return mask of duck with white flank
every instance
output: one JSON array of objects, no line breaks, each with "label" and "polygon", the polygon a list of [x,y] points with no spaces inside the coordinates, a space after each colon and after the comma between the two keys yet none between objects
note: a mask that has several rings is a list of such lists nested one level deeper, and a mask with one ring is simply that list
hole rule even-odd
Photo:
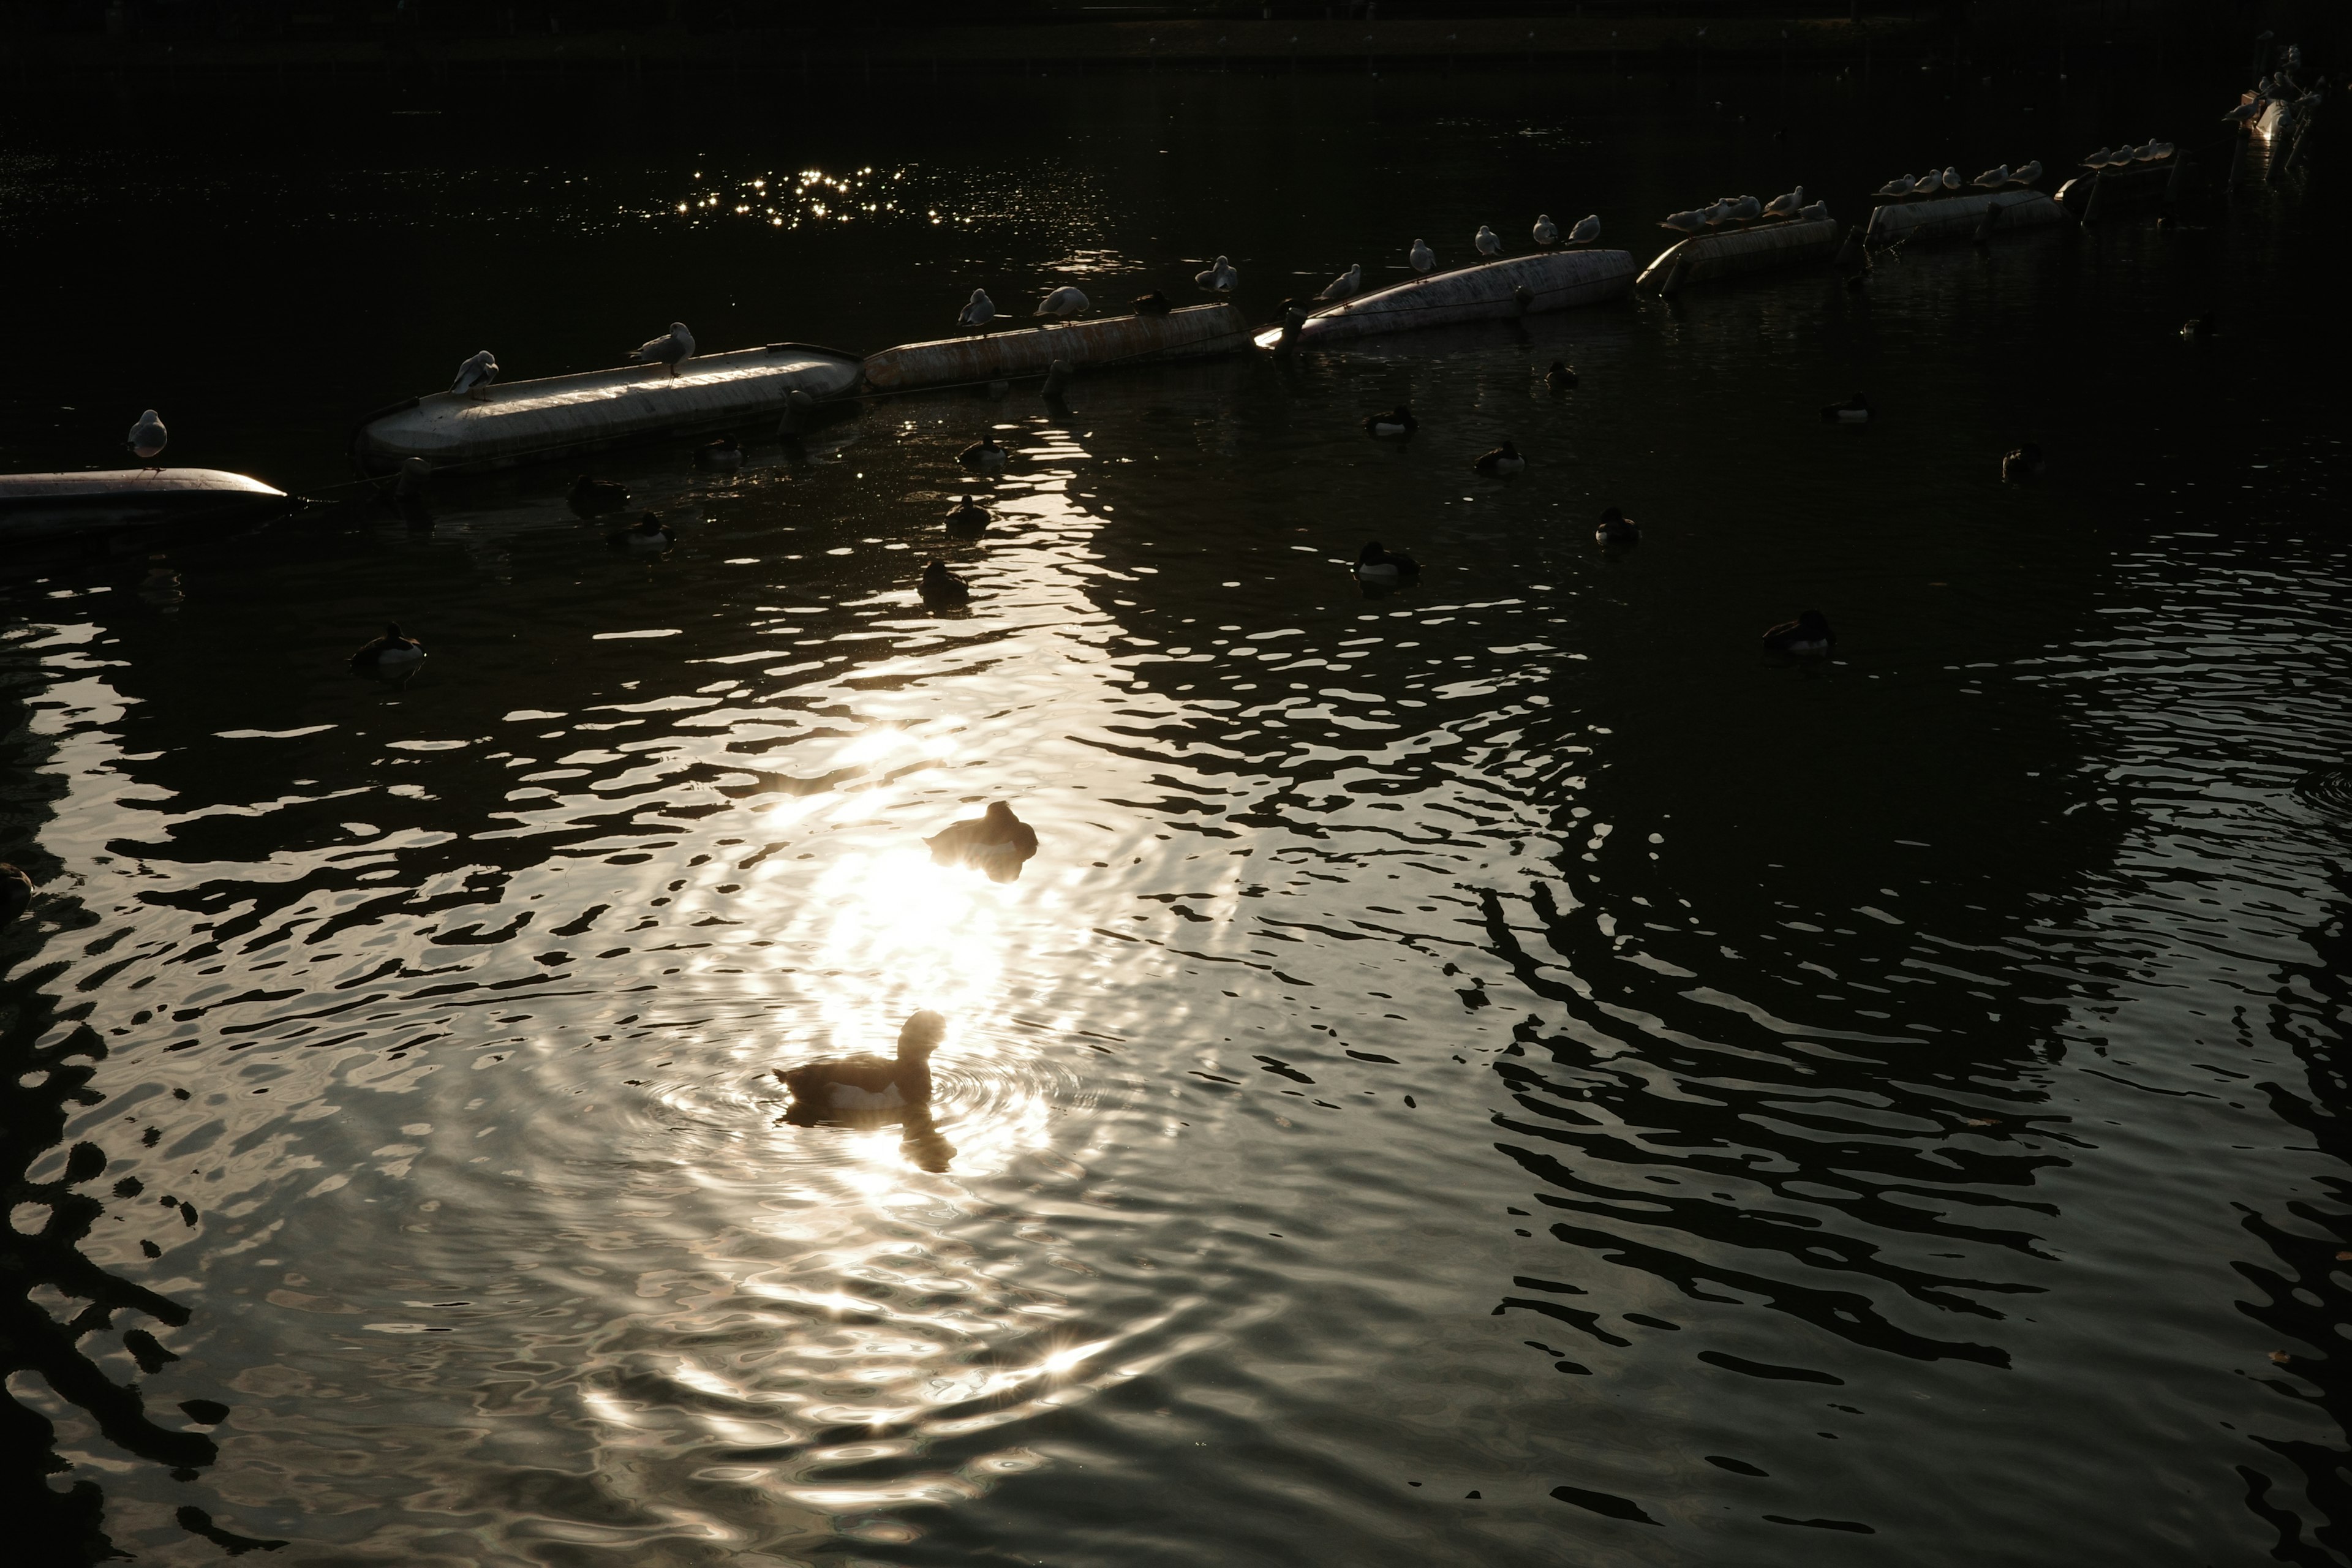
[{"label": "duck with white flank", "polygon": [[396,623],[387,623],[383,635],[366,644],[350,657],[349,664],[353,672],[365,673],[402,669],[415,665],[425,658],[425,651],[417,640],[404,637]]},{"label": "duck with white flank", "polygon": [[1547,371],[1545,380],[1546,388],[1554,393],[1561,393],[1574,388],[1577,384],[1577,374],[1562,360],[1554,360]]},{"label": "duck with white flank", "polygon": [[983,289],[975,288],[967,304],[959,313],[958,323],[983,332],[997,313],[994,305]]},{"label": "duck with white flank", "polygon": [[945,517],[944,525],[950,533],[975,535],[985,531],[993,521],[992,514],[977,503],[970,493],[965,493]]},{"label": "duck with white flank", "polygon": [[1002,883],[1016,881],[1026,860],[1037,854],[1038,839],[1034,828],[1017,817],[1005,802],[991,803],[982,817],[957,821],[936,836],[924,840],[934,864],[950,867],[967,867],[983,871],[991,880]]},{"label": "duck with white flank", "polygon": [[2000,462],[2001,478],[2006,481],[2018,482],[2040,474],[2045,466],[2042,450],[2036,444],[2027,443],[2005,454]]},{"label": "duck with white flank", "polygon": [[628,356],[630,363],[662,364],[673,379],[677,375],[681,365],[694,355],[695,339],[684,322],[673,321],[667,334],[646,342]]},{"label": "duck with white flank", "polygon": [[1363,546],[1352,572],[1360,584],[1374,587],[1390,586],[1417,581],[1421,570],[1412,556],[1386,551],[1377,540]]},{"label": "duck with white flank", "polygon": [[34,890],[30,879],[24,871],[11,863],[0,862],[0,925],[11,923],[24,913],[28,906]]},{"label": "duck with white flank", "polygon": [[567,493],[567,500],[574,511],[583,516],[605,515],[625,509],[629,502],[629,492],[619,483],[581,475]]},{"label": "duck with white flank", "polygon": [[1804,610],[1795,620],[1775,626],[1763,634],[1762,646],[1766,651],[1799,655],[1827,655],[1833,650],[1836,637],[1822,611]]},{"label": "duck with white flank", "polygon": [[1638,543],[1641,537],[1640,525],[1624,517],[1620,509],[1612,506],[1601,514],[1595,530],[1595,542],[1607,546],[1622,546]]},{"label": "duck with white flank", "polygon": [[743,463],[743,454],[740,443],[735,437],[726,437],[697,448],[695,458],[696,467],[710,471],[730,472],[740,470]]},{"label": "duck with white flank", "polygon": [[1416,237],[1409,255],[1410,264],[1416,274],[1426,274],[1435,267],[1435,255],[1423,239]]},{"label": "duck with white flank", "polygon": [[1003,469],[1007,460],[1007,448],[993,440],[992,432],[984,433],[981,439],[968,446],[959,455],[959,462],[965,468],[977,470]]},{"label": "duck with white flank", "polygon": [[1401,438],[1410,437],[1417,428],[1418,421],[1408,406],[1401,404],[1387,412],[1367,416],[1362,422],[1363,428],[1373,437],[1385,438]]},{"label": "duck with white flank", "polygon": [[1547,214],[1540,214],[1532,229],[1532,238],[1537,246],[1546,247],[1551,247],[1559,241],[1559,230]]},{"label": "duck with white flank", "polygon": [[488,399],[488,386],[497,379],[499,370],[491,351],[485,349],[471,356],[462,363],[449,390],[452,395],[467,395],[478,401]]},{"label": "duck with white flank", "polygon": [[1822,416],[1825,422],[1844,423],[1867,423],[1871,416],[1871,411],[1864,394],[1856,392],[1844,401],[1826,405],[1822,409]]},{"label": "duck with white flank", "polygon": [[666,551],[675,543],[675,536],[658,513],[647,510],[635,526],[610,535],[612,542],[635,552],[656,553]]},{"label": "duck with white flank", "polygon": [[1589,215],[1576,224],[1566,238],[1570,246],[1588,246],[1597,241],[1601,229],[1601,221],[1596,214]]},{"label": "duck with white flank", "polygon": [[1338,302],[1354,297],[1360,288],[1362,272],[1360,264],[1353,264],[1347,272],[1326,286],[1316,297],[1318,301]]},{"label": "duck with white flank", "polygon": [[964,605],[971,596],[969,584],[952,574],[940,558],[931,558],[926,564],[919,584],[919,594],[926,604],[934,607]]},{"label": "duck with white flank", "polygon": [[1055,289],[1043,299],[1034,313],[1035,317],[1049,318],[1066,321],[1083,314],[1090,309],[1090,301],[1085,293],[1074,286],[1066,285]]},{"label": "duck with white flank", "polygon": [[1474,237],[1475,247],[1480,255],[1490,258],[1498,257],[1502,254],[1502,242],[1488,225],[1481,225]]},{"label": "duck with white flank", "polygon": [[168,431],[155,410],[148,408],[130,430],[125,442],[134,456],[150,467],[157,467],[152,460],[161,455],[168,442]]},{"label": "duck with white flank", "polygon": [[1507,440],[1476,458],[1473,466],[1477,472],[1486,475],[1507,475],[1518,473],[1526,468],[1526,460],[1510,441]]},{"label": "duck with white flank", "polygon": [[893,1058],[866,1054],[817,1060],[794,1068],[771,1069],[793,1098],[781,1122],[802,1127],[826,1124],[863,1127],[901,1125],[903,1148],[925,1171],[945,1171],[956,1152],[937,1131],[930,1109],[934,1088],[929,1061],[945,1036],[946,1019],[936,1012],[926,1010],[913,1014],[901,1028]]}]

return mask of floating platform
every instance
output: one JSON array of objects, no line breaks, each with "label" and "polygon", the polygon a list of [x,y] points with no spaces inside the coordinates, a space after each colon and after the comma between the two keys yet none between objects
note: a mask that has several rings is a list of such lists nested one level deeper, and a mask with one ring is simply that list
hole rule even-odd
[{"label": "floating platform", "polygon": [[2011,189],[1912,202],[1890,202],[1874,208],[1865,237],[1867,243],[1884,246],[1912,239],[1974,238],[1982,231],[1996,233],[2062,221],[2067,214],[2049,196],[2033,189]]},{"label": "floating platform", "polygon": [[[1504,319],[1601,302],[1628,294],[1637,272],[1630,254],[1624,250],[1578,248],[1507,258],[1413,279],[1324,307],[1306,317],[1294,340],[1301,344],[1463,322]],[[1279,347],[1285,336],[1283,327],[1262,330],[1255,341],[1261,348]]]},{"label": "floating platform", "polygon": [[200,468],[164,468],[0,475],[0,539],[17,540],[100,533],[129,528],[196,521],[225,521],[281,510],[290,501],[286,493],[246,475]]},{"label": "floating platform", "polygon": [[1228,302],[1172,309],[1168,314],[1115,316],[906,344],[878,352],[865,360],[866,383],[876,392],[895,392],[1045,375],[1058,358],[1076,371],[1203,358],[1236,353],[1250,346],[1250,332],[1244,316]]},{"label": "floating platform", "polygon": [[489,386],[487,398],[444,392],[407,400],[369,416],[352,432],[348,451],[362,474],[389,474],[409,458],[424,458],[436,469],[501,468],[667,436],[711,432],[778,418],[796,391],[819,403],[848,395],[859,387],[862,362],[856,355],[805,344],[780,343],[691,358],[673,378],[663,366],[634,366]]},{"label": "floating platform", "polygon": [[1689,237],[1663,252],[1636,279],[1637,286],[1670,295],[1689,285],[1733,276],[1827,259],[1837,251],[1839,225],[1826,216],[1759,225],[1735,230]]},{"label": "floating platform", "polygon": [[2119,166],[2100,167],[2064,182],[2054,197],[2060,206],[2086,223],[2115,204],[2139,205],[2166,196],[2184,162],[2177,152],[2163,158]]}]

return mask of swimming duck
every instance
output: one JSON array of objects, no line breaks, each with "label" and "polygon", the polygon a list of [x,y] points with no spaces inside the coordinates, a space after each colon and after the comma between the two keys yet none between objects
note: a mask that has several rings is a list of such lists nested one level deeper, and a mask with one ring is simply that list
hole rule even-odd
[{"label": "swimming duck", "polygon": [[1871,418],[1871,411],[1864,394],[1858,392],[1843,402],[1825,405],[1821,412],[1824,422],[1865,423]]},{"label": "swimming duck", "polygon": [[1805,610],[1794,620],[1775,626],[1763,634],[1762,644],[1766,651],[1806,655],[1828,654],[1833,650],[1836,637],[1822,613],[1817,610]]},{"label": "swimming duck", "polygon": [[894,1058],[865,1054],[812,1061],[794,1068],[771,1069],[793,1098],[785,1121],[800,1124],[847,1118],[895,1119],[894,1113],[928,1107],[933,1088],[929,1060],[945,1035],[945,1017],[925,1009],[911,1015],[900,1030]]},{"label": "swimming duck", "polygon": [[2200,342],[2209,339],[2214,333],[2216,316],[2210,312],[2186,322],[2180,329],[2179,335],[2186,341]]},{"label": "swimming duck", "polygon": [[1066,321],[1087,311],[1090,307],[1090,301],[1085,293],[1073,285],[1055,288],[1043,299],[1034,314],[1037,317],[1056,319]]},{"label": "swimming duck", "polygon": [[1554,360],[1545,374],[1545,384],[1548,389],[1555,393],[1562,392],[1574,388],[1578,383],[1577,374],[1561,360]]},{"label": "swimming duck", "polygon": [[1500,256],[1502,252],[1501,241],[1489,226],[1482,224],[1474,237],[1475,247],[1480,255],[1491,258]]},{"label": "swimming duck", "polygon": [[2001,459],[2000,471],[2002,479],[2009,481],[2019,481],[2042,473],[2044,464],[2042,450],[2036,444],[2027,443],[2005,454]]},{"label": "swimming duck", "polygon": [[965,468],[976,469],[999,469],[1005,466],[1008,449],[993,441],[992,432],[983,434],[981,439],[970,445],[959,454],[959,461]]},{"label": "swimming duck", "polygon": [[951,574],[941,559],[934,558],[927,562],[919,584],[919,594],[926,604],[934,606],[959,605],[969,603],[971,589],[967,582]]},{"label": "swimming duck", "polygon": [[567,493],[568,502],[576,512],[588,516],[609,514],[625,509],[629,503],[629,492],[622,484],[582,475]]},{"label": "swimming duck", "polygon": [[397,623],[386,623],[383,635],[369,642],[350,657],[349,665],[353,671],[362,673],[403,668],[415,664],[425,656],[418,640],[404,637]]},{"label": "swimming duck", "polygon": [[658,552],[669,549],[676,542],[676,537],[657,513],[647,510],[631,528],[618,531],[609,536],[612,542],[635,552]]},{"label": "swimming duck", "polygon": [[696,466],[706,470],[730,472],[740,470],[743,462],[743,453],[737,438],[728,437],[698,447],[695,453]]},{"label": "swimming duck", "polygon": [[1423,239],[1416,237],[1409,255],[1410,263],[1416,274],[1425,274],[1432,270],[1436,263],[1434,254]]},{"label": "swimming duck", "polygon": [[1162,292],[1155,290],[1143,296],[1136,298],[1133,302],[1137,315],[1163,317],[1171,313],[1173,307]]},{"label": "swimming duck", "polygon": [[1560,232],[1547,214],[1540,214],[1531,231],[1534,243],[1539,247],[1550,247],[1559,241]]},{"label": "swimming duck", "polygon": [[1317,294],[1316,299],[1327,302],[1339,301],[1351,298],[1359,291],[1361,282],[1361,264],[1353,264],[1349,270],[1328,285]]},{"label": "swimming duck", "polygon": [[985,531],[993,520],[992,514],[984,508],[976,503],[970,494],[965,494],[946,516],[945,526],[950,532],[977,534]]},{"label": "swimming duck", "polygon": [[1360,583],[1375,586],[1384,586],[1417,581],[1420,571],[1417,562],[1408,555],[1387,552],[1376,540],[1364,546],[1352,570]]},{"label": "swimming duck", "polygon": [[1612,506],[1601,514],[1595,530],[1596,542],[1605,545],[1629,545],[1639,542],[1641,532],[1639,524],[1625,518],[1618,508]]},{"label": "swimming duck", "polygon": [[1399,405],[1390,411],[1366,416],[1362,422],[1363,429],[1375,437],[1386,438],[1399,438],[1411,436],[1417,428],[1418,422],[1407,405]]},{"label": "swimming duck", "polygon": [[1034,829],[1016,816],[1006,802],[991,803],[982,817],[957,821],[937,835],[924,840],[935,864],[942,866],[967,866],[982,871],[994,882],[1010,882],[1018,879],[1024,863],[1037,853],[1038,840]]},{"label": "swimming duck", "polygon": [[1601,228],[1601,223],[1598,215],[1589,215],[1576,224],[1566,238],[1570,246],[1588,246],[1598,239]]},{"label": "swimming duck", "polygon": [[24,871],[11,863],[0,862],[0,925],[10,923],[22,915],[28,906],[34,890],[30,879]]},{"label": "swimming duck", "polygon": [[1482,455],[1475,460],[1474,467],[1479,473],[1490,475],[1505,475],[1517,473],[1526,468],[1526,460],[1510,441],[1506,440],[1496,448]]}]

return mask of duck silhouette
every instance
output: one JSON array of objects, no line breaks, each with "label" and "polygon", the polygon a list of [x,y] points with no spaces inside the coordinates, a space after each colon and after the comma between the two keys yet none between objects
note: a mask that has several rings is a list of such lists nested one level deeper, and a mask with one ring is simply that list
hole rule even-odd
[{"label": "duck silhouette", "polygon": [[610,542],[617,547],[638,552],[657,552],[668,550],[677,541],[659,513],[648,510],[642,514],[637,523],[628,529],[617,531],[610,536]]},{"label": "duck silhouette", "polygon": [[1362,422],[1363,428],[1375,437],[1398,438],[1411,436],[1417,428],[1418,422],[1408,406],[1401,404],[1388,412],[1367,416]]},{"label": "duck silhouette", "polygon": [[944,1171],[957,1152],[937,1130],[931,1111],[933,1087],[929,1060],[945,1035],[946,1019],[938,1012],[924,1010],[913,1014],[901,1028],[893,1058],[865,1054],[816,1060],[794,1068],[771,1069],[792,1097],[782,1124],[805,1127],[822,1125],[870,1128],[896,1124],[902,1128],[902,1148],[923,1170]]},{"label": "duck silhouette", "polygon": [[1639,542],[1641,536],[1640,525],[1623,516],[1620,509],[1612,506],[1601,514],[1595,530],[1595,541],[1605,545],[1630,545]]},{"label": "duck silhouette", "polygon": [[365,673],[401,669],[415,664],[426,656],[418,640],[404,637],[397,623],[387,623],[383,635],[363,646],[350,657],[349,665],[355,672]]},{"label": "duck silhouette", "polygon": [[2042,473],[2044,464],[2042,450],[2036,444],[2027,443],[2003,455],[2000,468],[2003,480],[2020,481]]},{"label": "duck silhouette", "polygon": [[968,493],[961,496],[957,505],[945,517],[945,527],[950,533],[961,535],[976,535],[985,531],[993,521],[992,514]]},{"label": "duck silhouette", "polygon": [[1024,862],[1037,854],[1038,841],[1034,829],[1016,816],[1006,802],[991,803],[982,817],[957,821],[939,834],[924,840],[935,865],[961,866],[981,869],[994,882],[1010,882],[1018,879]]},{"label": "duck silhouette", "polygon": [[740,443],[735,437],[727,437],[696,448],[695,462],[697,467],[709,471],[730,472],[740,470],[743,464],[743,455]]},{"label": "duck silhouette", "polygon": [[991,433],[984,433],[981,439],[971,444],[959,454],[959,460],[965,468],[976,469],[996,469],[1003,467],[1007,459],[1007,449],[996,442]]},{"label": "duck silhouette", "polygon": [[1417,563],[1411,555],[1389,552],[1376,540],[1363,547],[1352,570],[1360,583],[1373,587],[1386,587],[1416,581],[1421,572]]},{"label": "duck silhouette", "polygon": [[1489,475],[1506,475],[1517,473],[1526,468],[1526,460],[1512,442],[1507,440],[1496,448],[1482,455],[1475,460],[1474,467],[1478,473]]},{"label": "duck silhouette", "polygon": [[1804,611],[1794,620],[1775,626],[1763,634],[1762,644],[1766,651],[1804,655],[1825,655],[1833,651],[1836,637],[1822,612],[1809,609]]},{"label": "duck silhouette", "polygon": [[969,583],[950,573],[941,559],[933,558],[927,563],[919,584],[919,593],[925,604],[932,608],[967,605],[971,595]]},{"label": "duck silhouette", "polygon": [[627,489],[619,483],[581,475],[567,493],[567,500],[574,511],[583,516],[607,515],[625,509],[631,500]]},{"label": "duck silhouette", "polygon": [[1545,383],[1548,389],[1555,393],[1564,392],[1576,387],[1578,381],[1576,372],[1562,360],[1554,360],[1546,373]]},{"label": "duck silhouette", "polygon": [[1822,411],[1822,416],[1825,422],[1843,423],[1867,423],[1871,417],[1871,411],[1864,394],[1856,391],[1849,399],[1824,406]]}]

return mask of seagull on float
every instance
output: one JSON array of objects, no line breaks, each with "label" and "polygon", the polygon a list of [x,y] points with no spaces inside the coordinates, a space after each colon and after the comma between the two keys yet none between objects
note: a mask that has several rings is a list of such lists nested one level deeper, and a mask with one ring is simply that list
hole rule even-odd
[{"label": "seagull on float", "polygon": [[1936,194],[1941,190],[1941,174],[1931,171],[1914,183],[1912,194],[1921,195]]},{"label": "seagull on float", "polygon": [[667,334],[646,342],[628,356],[630,363],[663,364],[673,378],[678,374],[678,367],[695,353],[695,340],[685,323],[673,321]]},{"label": "seagull on float", "polygon": [[1974,186],[1989,190],[2000,188],[2011,183],[2011,174],[2009,166],[2005,163],[1979,174],[1971,183]]},{"label": "seagull on float", "polygon": [[1660,226],[1686,235],[1699,233],[1707,226],[1707,218],[1703,211],[1692,210],[1671,215],[1661,222]]},{"label": "seagull on float", "polygon": [[1825,201],[1811,203],[1801,209],[1797,216],[1801,220],[1811,221],[1826,220],[1830,215]]},{"label": "seagull on float", "polygon": [[485,348],[462,363],[449,390],[452,395],[467,394],[477,400],[487,400],[488,385],[497,379],[499,370],[492,353]]},{"label": "seagull on float", "polygon": [[1743,195],[1735,199],[1729,199],[1729,205],[1727,216],[1727,221],[1746,222],[1755,220],[1763,210],[1759,200],[1752,195]]},{"label": "seagull on float", "polygon": [[1776,197],[1763,205],[1761,212],[1763,216],[1779,218],[1793,216],[1803,205],[1804,188],[1800,184],[1790,192]]},{"label": "seagull on float", "polygon": [[1551,247],[1559,241],[1560,232],[1547,214],[1540,214],[1531,231],[1533,241],[1539,247]]},{"label": "seagull on float", "polygon": [[1347,272],[1328,284],[1316,295],[1316,300],[1327,302],[1341,301],[1353,297],[1360,289],[1361,283],[1361,264],[1353,264]]},{"label": "seagull on float", "polygon": [[1037,317],[1049,317],[1066,321],[1087,311],[1090,307],[1090,301],[1083,292],[1074,286],[1066,285],[1055,289],[1041,300],[1034,315]]},{"label": "seagull on float", "polygon": [[1913,190],[1914,177],[1906,174],[1884,184],[1872,194],[1876,196],[1892,198],[1906,195]]},{"label": "seagull on float", "polygon": [[1940,174],[1940,182],[1942,189],[1948,192],[1959,190],[1962,183],[1956,166],[1948,166]]},{"label": "seagull on float", "polygon": [[1489,226],[1482,224],[1474,237],[1474,243],[1478,253],[1490,258],[1501,256],[1502,250],[1501,241]]},{"label": "seagull on float", "polygon": [[1601,221],[1596,214],[1588,216],[1577,223],[1568,236],[1568,243],[1576,246],[1591,245],[1598,238],[1601,227]]},{"label": "seagull on float", "polygon": [[2030,185],[2037,182],[2042,175],[2042,165],[2039,160],[2034,160],[2014,171],[2011,176],[2011,183],[2020,185]]},{"label": "seagull on float", "polygon": [[1205,291],[1230,294],[1236,285],[1238,274],[1225,256],[1218,255],[1210,268],[1195,275],[1196,285]]},{"label": "seagull on float", "polygon": [[154,409],[147,409],[133,426],[126,437],[127,444],[132,452],[142,463],[152,468],[161,467],[152,461],[164,450],[168,438],[166,427]]},{"label": "seagull on float", "polygon": [[1434,254],[1423,239],[1417,237],[1409,254],[1410,264],[1416,274],[1425,274],[1432,270],[1436,263]]},{"label": "seagull on float", "polygon": [[969,301],[960,313],[958,319],[959,324],[983,331],[997,313],[992,301],[983,289],[975,288]]}]

